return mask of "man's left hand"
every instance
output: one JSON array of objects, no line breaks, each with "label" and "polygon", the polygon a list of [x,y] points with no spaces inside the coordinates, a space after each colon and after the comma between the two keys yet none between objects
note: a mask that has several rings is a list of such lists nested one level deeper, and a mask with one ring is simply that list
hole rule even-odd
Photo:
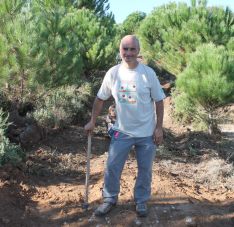
[{"label": "man's left hand", "polygon": [[163,141],[163,129],[161,128],[156,128],[154,132],[154,143],[157,145],[161,145]]}]

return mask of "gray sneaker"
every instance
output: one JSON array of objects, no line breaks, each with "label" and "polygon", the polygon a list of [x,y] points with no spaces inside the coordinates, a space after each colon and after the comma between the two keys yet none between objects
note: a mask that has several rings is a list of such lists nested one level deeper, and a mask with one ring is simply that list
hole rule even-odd
[{"label": "gray sneaker", "polygon": [[136,205],[136,211],[138,216],[141,217],[146,217],[148,213],[148,211],[146,203],[139,203],[137,204]]},{"label": "gray sneaker", "polygon": [[105,202],[100,205],[98,207],[94,212],[95,216],[103,216],[107,214],[116,204],[115,203]]}]

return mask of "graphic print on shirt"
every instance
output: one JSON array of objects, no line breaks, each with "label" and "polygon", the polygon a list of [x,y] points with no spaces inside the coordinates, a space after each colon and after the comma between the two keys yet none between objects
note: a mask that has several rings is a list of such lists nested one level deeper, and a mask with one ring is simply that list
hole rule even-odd
[{"label": "graphic print on shirt", "polygon": [[137,100],[136,89],[136,85],[135,81],[121,81],[120,86],[119,84],[118,95],[118,99],[120,103],[131,104],[135,104]]}]

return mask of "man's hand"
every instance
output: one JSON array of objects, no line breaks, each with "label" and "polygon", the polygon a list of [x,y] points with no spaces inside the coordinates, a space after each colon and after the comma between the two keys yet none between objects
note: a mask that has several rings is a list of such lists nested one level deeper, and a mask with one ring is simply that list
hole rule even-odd
[{"label": "man's hand", "polygon": [[156,128],[154,132],[154,141],[156,145],[161,145],[163,141],[163,129],[161,128]]},{"label": "man's hand", "polygon": [[91,120],[85,125],[84,129],[87,134],[92,133],[93,129],[94,131],[97,116],[98,116],[102,109],[104,101],[100,99],[97,97],[96,97],[93,105],[92,112]]},{"label": "man's hand", "polygon": [[87,134],[92,133],[93,129],[94,131],[95,125],[93,122],[94,121],[90,121],[85,125],[84,129]]}]

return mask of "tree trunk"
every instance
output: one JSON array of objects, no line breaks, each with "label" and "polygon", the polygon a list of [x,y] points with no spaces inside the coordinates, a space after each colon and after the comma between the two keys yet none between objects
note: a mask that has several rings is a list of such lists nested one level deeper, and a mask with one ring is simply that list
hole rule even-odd
[{"label": "tree trunk", "polygon": [[209,113],[208,116],[208,131],[210,135],[213,135],[220,134],[220,129],[218,127],[216,119],[215,120],[214,115],[213,113]]}]

